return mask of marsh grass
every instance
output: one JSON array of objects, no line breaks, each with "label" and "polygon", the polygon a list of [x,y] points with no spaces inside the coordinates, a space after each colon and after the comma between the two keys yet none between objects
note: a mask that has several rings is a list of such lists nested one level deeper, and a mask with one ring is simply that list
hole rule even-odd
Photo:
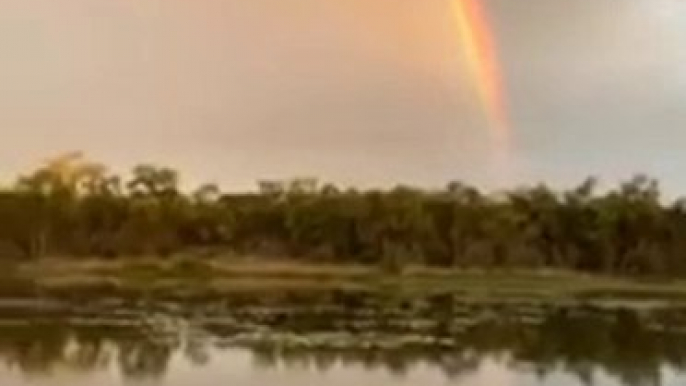
[{"label": "marsh grass", "polygon": [[375,267],[335,265],[296,264],[277,261],[259,262],[245,260],[201,259],[186,257],[163,259],[82,260],[46,259],[1,267],[0,294],[5,296],[35,293],[37,288],[41,294],[70,295],[84,297],[118,296],[127,297],[217,297],[235,295],[277,296],[284,293],[320,294],[325,292],[374,293],[390,299],[421,298],[444,294],[476,301],[500,300],[505,301],[584,301],[609,299],[618,300],[660,300],[686,303],[686,282],[675,280],[668,281],[649,279],[638,280],[586,275],[557,271],[476,271],[442,270],[411,266],[401,274],[388,274]]}]

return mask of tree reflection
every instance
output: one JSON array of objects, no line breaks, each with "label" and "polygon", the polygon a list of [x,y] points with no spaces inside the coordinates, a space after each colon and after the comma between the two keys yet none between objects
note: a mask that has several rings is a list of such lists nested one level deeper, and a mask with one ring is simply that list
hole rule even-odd
[{"label": "tree reflection", "polygon": [[164,341],[155,340],[140,331],[130,328],[119,329],[72,326],[62,322],[20,324],[0,326],[0,358],[7,366],[19,368],[24,373],[36,376],[48,376],[57,369],[69,369],[82,372],[89,372],[107,368],[113,364],[115,360],[125,377],[135,379],[159,377],[165,373],[169,359],[175,348]]},{"label": "tree reflection", "polygon": [[[542,308],[542,318],[534,323],[505,309],[495,310],[491,318],[476,318],[470,323],[461,322],[454,312],[442,311],[434,326],[425,327],[453,344],[440,347],[431,344],[411,343],[398,346],[373,345],[364,350],[355,345],[328,347],[324,345],[291,346],[274,341],[256,342],[248,347],[253,350],[255,366],[263,368],[302,368],[325,372],[339,366],[354,366],[372,370],[385,370],[401,378],[419,365],[437,368],[450,378],[459,378],[479,370],[485,358],[496,359],[518,369],[527,369],[543,377],[559,371],[575,375],[582,384],[594,385],[594,376],[600,370],[616,378],[624,386],[661,385],[661,368],[668,366],[680,371],[686,371],[686,334],[680,331],[685,314],[681,310],[640,312],[585,307],[561,308]],[[221,361],[221,349],[211,344],[215,339],[175,337],[131,325],[120,327],[88,326],[71,324],[65,321],[33,322],[0,325],[0,359],[5,365],[35,376],[48,376],[55,370],[65,368],[81,372],[96,371],[116,366],[125,378],[135,381],[158,378],[167,373],[171,357],[178,351],[190,363],[196,366],[204,365],[215,355],[214,360]],[[369,318],[381,317],[385,326],[410,325],[411,321],[396,320],[391,324],[387,312],[381,316],[368,313]],[[323,316],[316,314],[317,330],[324,330],[328,327]],[[345,325],[345,315],[338,314],[339,320],[329,321],[330,325]],[[353,332],[350,336],[362,342],[375,334],[357,335]],[[289,315],[289,324],[297,324],[297,316]],[[312,326],[312,322],[304,321],[303,325]],[[380,325],[372,320],[368,325]],[[348,317],[360,319],[358,314]]]},{"label": "tree reflection", "polygon": [[168,363],[174,348],[164,344],[146,340],[137,342],[131,341],[120,344],[118,351],[118,362],[121,372],[126,378],[136,380],[160,378],[166,372]]},{"label": "tree reflection", "polygon": [[[642,314],[626,310],[605,310],[588,307],[584,308],[563,308],[547,310],[540,324],[526,323],[519,319],[498,316],[488,320],[476,322],[460,331],[451,333],[455,348],[447,350],[424,345],[406,346],[401,349],[387,350],[380,349],[368,350],[321,348],[285,348],[271,349],[267,344],[254,352],[257,365],[267,367],[288,366],[293,363],[326,371],[334,366],[357,364],[373,370],[383,368],[400,377],[419,364],[437,367],[449,378],[461,377],[478,370],[485,358],[507,360],[511,366],[531,368],[542,377],[560,371],[575,375],[582,384],[593,385],[595,371],[600,370],[618,379],[625,386],[661,385],[661,367],[668,366],[680,371],[686,370],[686,337],[674,324],[659,322],[659,314]],[[455,330],[447,320],[437,322],[443,330]],[[682,311],[674,310],[673,320],[678,321],[683,317]]]}]

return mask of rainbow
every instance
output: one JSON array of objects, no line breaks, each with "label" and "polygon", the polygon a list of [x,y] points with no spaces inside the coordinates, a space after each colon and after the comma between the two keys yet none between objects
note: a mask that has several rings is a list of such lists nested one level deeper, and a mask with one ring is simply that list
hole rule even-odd
[{"label": "rainbow", "polygon": [[511,147],[510,128],[504,88],[501,76],[500,63],[493,33],[482,0],[451,0],[467,64],[478,95],[488,121],[489,131],[494,150],[498,157],[507,157]]}]

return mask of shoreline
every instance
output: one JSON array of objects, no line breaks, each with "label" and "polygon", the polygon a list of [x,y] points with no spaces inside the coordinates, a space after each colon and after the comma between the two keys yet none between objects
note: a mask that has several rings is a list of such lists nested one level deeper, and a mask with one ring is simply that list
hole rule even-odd
[{"label": "shoreline", "polygon": [[571,272],[521,270],[473,271],[419,267],[409,267],[401,274],[388,274],[373,266],[334,265],[250,260],[178,258],[165,259],[126,259],[111,261],[92,259],[67,259],[59,258],[17,263],[4,263],[0,270],[0,299],[17,298],[71,298],[89,300],[108,298],[159,300],[195,300],[233,298],[253,299],[257,302],[277,301],[281,298],[312,299],[313,302],[336,301],[335,296],[350,294],[400,300],[414,300],[441,295],[449,295],[454,298],[473,301],[501,301],[505,302],[530,301],[553,303],[590,300],[655,301],[686,304],[686,280],[670,279],[637,279],[590,275]]}]

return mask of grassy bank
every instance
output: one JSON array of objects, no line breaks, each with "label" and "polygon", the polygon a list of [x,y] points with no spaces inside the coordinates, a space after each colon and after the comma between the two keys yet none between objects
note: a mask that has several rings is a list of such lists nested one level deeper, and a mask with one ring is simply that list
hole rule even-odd
[{"label": "grassy bank", "polygon": [[165,260],[119,260],[110,262],[99,260],[78,261],[59,259],[44,259],[20,264],[6,264],[1,268],[0,297],[35,296],[64,296],[97,299],[101,297],[197,299],[234,296],[278,297],[287,295],[316,296],[331,293],[367,293],[402,299],[413,299],[448,293],[469,300],[523,301],[527,300],[558,301],[586,299],[662,300],[686,303],[686,280],[631,279],[583,275],[568,272],[536,271],[469,271],[443,270],[415,267],[409,268],[401,275],[387,274],[374,267],[327,265],[309,265],[274,262],[175,259]]}]

